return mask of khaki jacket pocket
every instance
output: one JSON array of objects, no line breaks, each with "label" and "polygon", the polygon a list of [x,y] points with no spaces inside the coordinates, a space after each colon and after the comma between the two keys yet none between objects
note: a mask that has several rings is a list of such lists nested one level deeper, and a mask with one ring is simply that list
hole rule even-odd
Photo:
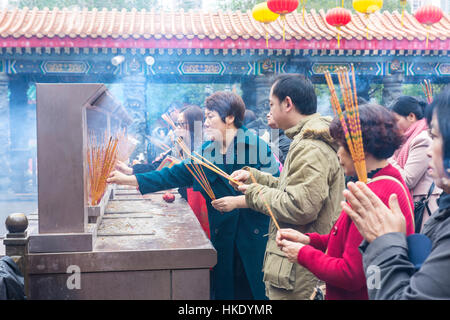
[{"label": "khaki jacket pocket", "polygon": [[[272,243],[269,243],[266,249],[265,257],[264,261],[263,270],[264,274],[263,281],[266,282],[275,287],[287,290],[293,290],[295,282],[295,271],[294,264],[290,262],[285,256],[282,251],[277,248],[275,242],[268,240]],[[274,249],[272,244],[276,247]]]}]

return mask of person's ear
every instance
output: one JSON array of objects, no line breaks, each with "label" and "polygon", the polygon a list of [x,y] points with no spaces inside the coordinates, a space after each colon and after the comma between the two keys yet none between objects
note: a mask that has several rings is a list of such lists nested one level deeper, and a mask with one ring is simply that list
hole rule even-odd
[{"label": "person's ear", "polygon": [[411,122],[415,122],[416,119],[417,121],[417,118],[415,114],[411,112],[407,117],[407,120]]},{"label": "person's ear", "polygon": [[284,99],[283,103],[285,106],[286,113],[287,112],[289,112],[296,108],[295,107],[290,97],[288,96]]},{"label": "person's ear", "polygon": [[234,115],[230,115],[226,117],[225,120],[226,125],[229,126],[233,125],[235,120],[235,116]]}]

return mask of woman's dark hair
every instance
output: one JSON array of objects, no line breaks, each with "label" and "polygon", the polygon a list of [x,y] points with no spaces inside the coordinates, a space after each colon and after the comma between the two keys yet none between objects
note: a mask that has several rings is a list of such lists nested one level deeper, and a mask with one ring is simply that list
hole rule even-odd
[{"label": "woman's dark hair", "polygon": [[287,74],[276,77],[272,86],[272,94],[277,97],[280,102],[284,101],[286,97],[290,97],[296,109],[303,115],[309,115],[317,112],[317,97],[312,82],[304,76],[299,74]]},{"label": "woman's dark hair", "polygon": [[450,167],[450,85],[448,85],[436,96],[434,98],[427,112],[427,120],[430,127],[433,112],[435,112],[438,121],[439,129],[443,139],[443,153],[444,169],[447,171]]},{"label": "woman's dark hair", "polygon": [[195,134],[194,130],[195,128],[195,122],[198,121],[202,123],[203,121],[203,113],[202,109],[198,106],[194,105],[188,105],[183,109],[181,110],[181,114],[182,113],[184,117],[184,121],[187,123],[190,137],[190,148],[192,152],[195,148],[194,144]]},{"label": "woman's dark hair", "polygon": [[224,91],[219,91],[206,98],[205,105],[206,109],[217,112],[221,118],[224,123],[227,116],[234,116],[234,125],[238,128],[242,127],[244,119],[245,109],[245,104],[240,96],[232,92]]},{"label": "woman's dark hair", "polygon": [[406,117],[412,113],[416,116],[417,120],[421,120],[425,115],[425,111],[427,104],[425,101],[419,100],[411,96],[401,96],[391,105],[390,109],[401,116]]},{"label": "woman's dark hair", "polygon": [[[392,156],[397,149],[401,146],[403,139],[394,117],[388,109],[382,106],[374,104],[367,104],[359,107],[359,115],[360,119],[363,142],[364,151],[373,156],[379,160],[386,159]],[[330,133],[333,138],[349,152],[349,150],[339,118],[335,117],[330,125]],[[347,126],[349,125],[347,120]]]},{"label": "woman's dark hair", "polygon": [[204,122],[203,121],[204,113],[200,107],[195,105],[186,105],[181,111],[188,126],[188,130],[192,133],[194,130],[194,125],[196,121]]}]

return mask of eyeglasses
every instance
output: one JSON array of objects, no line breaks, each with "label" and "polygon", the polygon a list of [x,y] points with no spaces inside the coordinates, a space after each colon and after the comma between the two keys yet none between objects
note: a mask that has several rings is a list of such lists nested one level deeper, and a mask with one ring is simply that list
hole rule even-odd
[{"label": "eyeglasses", "polygon": [[175,123],[177,127],[183,127],[188,125],[188,122],[177,122]]}]

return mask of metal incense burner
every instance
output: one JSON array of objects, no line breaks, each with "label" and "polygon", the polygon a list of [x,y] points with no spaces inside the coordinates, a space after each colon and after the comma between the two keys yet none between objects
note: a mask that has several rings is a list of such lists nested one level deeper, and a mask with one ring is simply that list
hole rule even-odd
[{"label": "metal incense burner", "polygon": [[209,271],[216,264],[217,254],[186,201],[177,194],[174,203],[165,203],[162,198],[163,192],[143,196],[133,187],[108,188],[97,206],[88,206],[88,175],[86,153],[88,132],[113,133],[129,125],[132,121],[123,107],[114,98],[103,84],[37,84],[38,208],[38,212],[25,218],[19,214],[8,218],[8,233],[4,240],[6,254],[14,256],[25,278],[26,295],[30,299],[209,299]]}]

